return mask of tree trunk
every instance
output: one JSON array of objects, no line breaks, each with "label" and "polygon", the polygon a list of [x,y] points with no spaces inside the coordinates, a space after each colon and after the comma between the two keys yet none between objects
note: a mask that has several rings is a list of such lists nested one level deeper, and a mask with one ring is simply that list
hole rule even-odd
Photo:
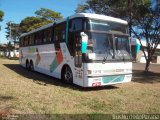
[{"label": "tree trunk", "polygon": [[150,59],[149,59],[147,60],[146,61],[145,72],[148,72],[149,70],[150,63]]}]

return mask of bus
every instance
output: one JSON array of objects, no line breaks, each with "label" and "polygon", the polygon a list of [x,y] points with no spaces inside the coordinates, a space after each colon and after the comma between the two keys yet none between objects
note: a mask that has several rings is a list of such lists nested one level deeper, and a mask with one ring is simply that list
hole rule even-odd
[{"label": "bus", "polygon": [[26,33],[25,33],[20,36],[20,47],[19,51],[20,55],[19,60],[21,65],[27,69],[32,71],[36,71],[59,79],[65,82],[75,84],[79,86],[86,87],[103,86],[121,83],[130,82],[132,77],[132,59],[131,55],[130,42],[128,32],[128,25],[126,21],[120,19],[107,16],[103,15],[87,13],[77,13],[77,14],[44,26]]}]

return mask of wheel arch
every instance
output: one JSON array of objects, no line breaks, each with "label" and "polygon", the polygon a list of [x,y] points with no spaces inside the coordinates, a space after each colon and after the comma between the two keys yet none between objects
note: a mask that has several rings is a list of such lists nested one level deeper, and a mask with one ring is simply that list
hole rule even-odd
[{"label": "wheel arch", "polygon": [[32,62],[33,64],[33,60],[31,59],[30,59],[30,64]]},{"label": "wheel arch", "polygon": [[30,59],[30,70],[33,71],[34,71],[34,64],[32,59]]},{"label": "wheel arch", "polygon": [[69,64],[65,64],[62,66],[61,73],[61,78],[62,80],[62,75],[65,68],[65,67],[69,67],[71,70],[71,71],[73,75],[73,71]]}]

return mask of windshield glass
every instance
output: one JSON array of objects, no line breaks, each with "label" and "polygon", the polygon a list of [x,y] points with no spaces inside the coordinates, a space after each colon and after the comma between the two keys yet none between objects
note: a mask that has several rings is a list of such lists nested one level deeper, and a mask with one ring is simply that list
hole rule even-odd
[{"label": "windshield glass", "polygon": [[129,59],[130,57],[129,53],[130,53],[128,38],[129,37],[121,36],[116,36],[114,37],[115,39],[115,58],[118,59]]},{"label": "windshield glass", "polygon": [[94,55],[95,57],[93,58],[92,56],[91,59],[89,54],[89,59],[96,60],[121,60],[130,59],[130,55],[129,42],[128,37],[124,36],[117,36],[115,37],[114,35],[101,33],[91,33],[91,39],[89,39],[88,45],[88,49],[87,53],[90,54]]},{"label": "windshield glass", "polygon": [[107,34],[93,33],[91,33],[91,39],[89,40],[88,47],[89,53],[94,53],[96,55],[95,60],[103,60],[105,56],[106,59],[112,59],[113,55],[113,43],[112,36]]}]

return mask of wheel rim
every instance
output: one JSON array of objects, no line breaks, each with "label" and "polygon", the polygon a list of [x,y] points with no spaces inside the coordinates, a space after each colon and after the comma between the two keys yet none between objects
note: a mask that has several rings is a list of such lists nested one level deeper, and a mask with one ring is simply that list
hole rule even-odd
[{"label": "wheel rim", "polygon": [[65,81],[70,82],[72,82],[72,73],[70,69],[71,68],[66,67],[64,77]]},{"label": "wheel rim", "polygon": [[30,70],[33,71],[34,71],[34,67],[32,61],[30,65]]},{"label": "wheel rim", "polygon": [[29,69],[29,63],[27,62],[26,68]]}]

